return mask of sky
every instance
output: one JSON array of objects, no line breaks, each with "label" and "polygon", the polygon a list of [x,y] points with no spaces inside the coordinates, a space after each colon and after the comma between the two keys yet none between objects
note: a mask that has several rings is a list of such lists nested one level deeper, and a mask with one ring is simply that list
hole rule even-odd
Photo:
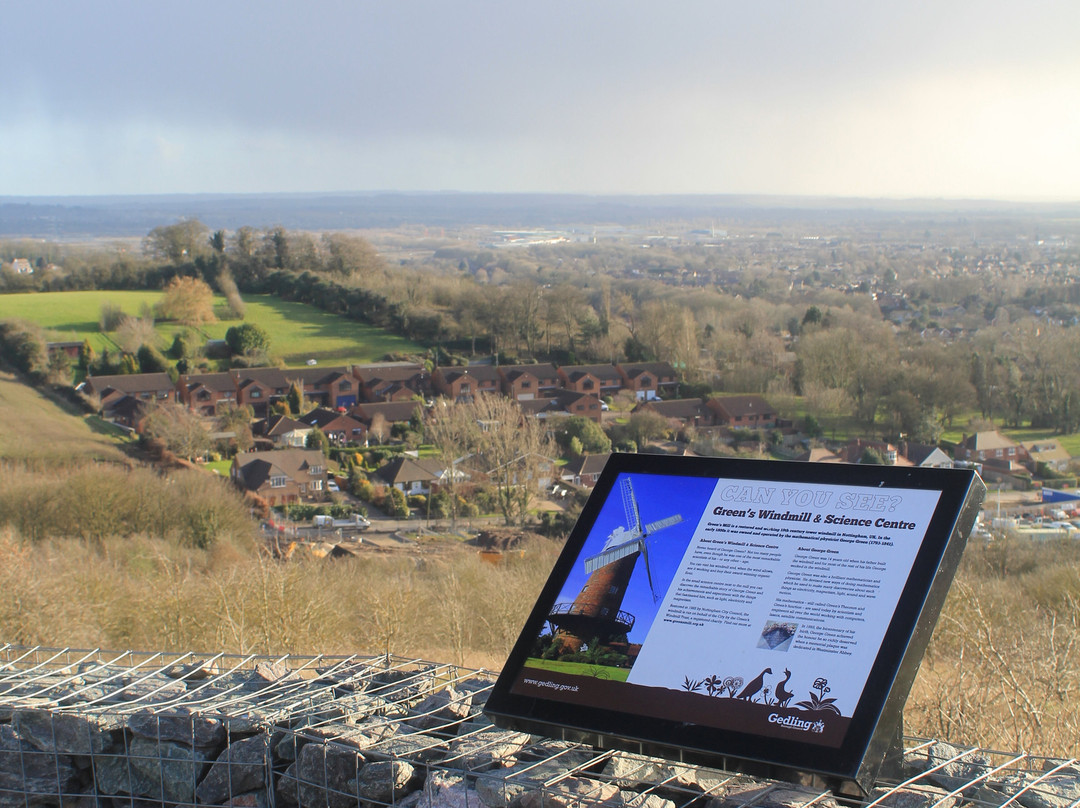
[{"label": "sky", "polygon": [[1026,201],[1080,200],[1080,4],[1074,0],[906,0],[900,4],[845,0],[668,0],[664,3],[623,0],[530,3],[427,0],[296,0],[148,2],[144,0],[39,0],[3,3],[0,15],[6,50],[0,76],[0,195],[401,191],[777,194],[903,198],[987,198]]}]

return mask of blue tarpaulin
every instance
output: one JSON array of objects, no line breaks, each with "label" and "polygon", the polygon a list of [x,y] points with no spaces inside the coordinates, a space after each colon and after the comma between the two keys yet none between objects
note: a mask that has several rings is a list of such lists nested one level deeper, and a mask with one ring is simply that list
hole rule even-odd
[{"label": "blue tarpaulin", "polygon": [[1042,487],[1042,502],[1047,503],[1065,502],[1076,501],[1080,501],[1080,494]]}]

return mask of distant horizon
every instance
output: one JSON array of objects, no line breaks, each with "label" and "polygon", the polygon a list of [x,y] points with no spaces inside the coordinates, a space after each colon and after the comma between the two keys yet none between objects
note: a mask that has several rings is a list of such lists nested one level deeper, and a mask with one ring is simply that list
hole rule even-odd
[{"label": "distant horizon", "polygon": [[920,217],[939,226],[955,227],[964,220],[989,222],[1009,218],[1037,222],[1035,233],[1044,232],[1052,220],[1069,232],[1069,222],[1080,222],[1080,200],[1054,202],[954,199],[907,199],[741,194],[684,194],[596,195],[567,193],[362,191],[354,192],[280,192],[173,194],[125,194],[62,196],[0,196],[0,238],[37,238],[57,240],[108,237],[141,237],[156,227],[195,217],[213,229],[234,230],[243,226],[315,231],[390,230],[401,227],[544,229],[603,227],[649,228],[661,223],[683,222],[695,227],[763,226],[774,229],[804,224],[823,230],[862,223],[874,226],[900,218]]},{"label": "distant horizon", "polygon": [[5,10],[5,34],[21,48],[1,73],[0,191],[19,196],[73,197],[158,194],[357,193],[354,189],[397,189],[401,193],[457,188],[463,193],[566,193],[592,196],[718,194],[897,200],[996,200],[1052,204],[1075,199],[1080,185],[1080,50],[1075,46],[1080,4],[1038,0],[1023,5],[995,0],[896,5],[837,0],[819,4],[676,0],[660,9],[641,0],[455,5],[423,0],[403,4],[265,1],[254,15],[246,5],[190,0],[181,15],[161,5],[127,1],[109,4],[73,4],[57,15],[49,4],[18,3]]},{"label": "distant horizon", "polygon": [[0,203],[24,200],[87,200],[157,198],[283,197],[312,198],[393,196],[414,197],[490,196],[661,200],[665,199],[682,200],[698,199],[711,200],[771,201],[776,200],[813,201],[818,203],[843,202],[902,204],[958,204],[989,205],[998,204],[1043,206],[1080,204],[1080,191],[1073,196],[1050,197],[971,196],[872,195],[761,192],[604,192],[579,191],[415,189],[378,188],[346,190],[207,191],[174,191],[52,194],[0,194]]}]

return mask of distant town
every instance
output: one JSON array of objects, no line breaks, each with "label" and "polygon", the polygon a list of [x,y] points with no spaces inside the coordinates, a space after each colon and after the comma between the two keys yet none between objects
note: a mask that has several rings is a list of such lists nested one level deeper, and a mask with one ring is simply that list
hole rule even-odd
[{"label": "distant town", "polygon": [[[567,210],[577,223],[558,223],[551,200],[519,201],[499,223],[486,211],[470,224],[427,198],[417,203],[419,221],[390,228],[301,230],[243,225],[216,229],[192,217],[153,227],[145,236],[68,242],[28,237],[0,241],[0,304],[30,293],[105,295],[86,330],[52,326],[47,309],[29,326],[3,308],[5,360],[39,383],[75,389],[84,406],[179,458],[230,464],[227,476],[269,508],[346,498],[399,517],[499,513],[507,522],[525,523],[566,511],[568,492],[588,489],[609,451],[643,451],[833,462],[977,466],[996,493],[997,526],[1020,529],[1024,512],[1071,536],[1076,515],[1067,503],[1043,508],[1041,490],[1076,490],[1080,439],[1080,217],[1033,208],[854,206],[850,209],[708,205],[681,219],[687,200],[660,207],[628,203],[623,220],[606,218],[618,201]],[[479,450],[480,438],[435,439],[448,409],[473,407],[491,397],[511,403],[519,431],[537,434],[518,454],[534,493],[513,505],[514,476],[492,484],[492,470],[520,459]],[[300,304],[327,321],[294,330],[319,333],[323,342],[301,342],[286,319],[269,331],[258,322],[269,307]],[[371,361],[361,342],[330,341],[336,320],[398,341]],[[108,302],[109,289],[158,295],[136,312]]]}]

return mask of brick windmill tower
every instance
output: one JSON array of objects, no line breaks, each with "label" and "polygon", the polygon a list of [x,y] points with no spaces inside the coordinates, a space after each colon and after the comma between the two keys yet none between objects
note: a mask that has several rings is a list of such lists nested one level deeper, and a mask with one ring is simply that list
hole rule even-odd
[{"label": "brick windmill tower", "polygon": [[572,603],[555,604],[547,620],[556,630],[555,637],[568,652],[575,652],[595,637],[604,642],[617,635],[628,633],[634,625],[635,616],[621,610],[621,605],[639,556],[644,558],[646,572],[654,602],[657,598],[648,557],[647,539],[656,532],[683,521],[680,513],[643,526],[631,482],[628,476],[621,481],[620,487],[627,527],[618,526],[609,534],[601,551],[584,560],[584,570],[590,576]]}]

